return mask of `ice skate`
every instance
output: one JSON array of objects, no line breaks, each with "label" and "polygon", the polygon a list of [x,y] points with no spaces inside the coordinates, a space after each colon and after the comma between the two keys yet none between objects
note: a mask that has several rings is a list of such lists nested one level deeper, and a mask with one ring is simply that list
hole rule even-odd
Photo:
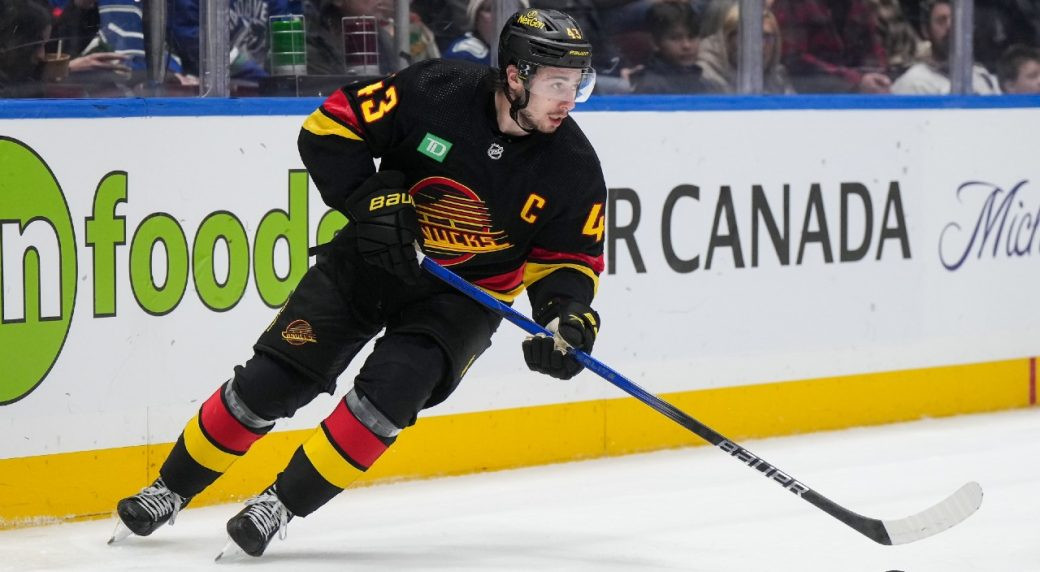
[{"label": "ice skate", "polygon": [[246,507],[228,521],[226,526],[230,540],[215,560],[219,560],[235,555],[239,550],[251,556],[258,557],[262,555],[270,542],[276,534],[283,540],[286,536],[287,523],[294,517],[276,495],[275,484],[246,502]]},{"label": "ice skate", "polygon": [[177,514],[190,500],[182,497],[167,488],[161,477],[151,485],[143,489],[138,494],[122,499],[117,505],[117,514],[119,518],[114,532],[108,543],[118,542],[133,534],[140,536],[148,536],[158,528],[167,522],[173,524]]}]

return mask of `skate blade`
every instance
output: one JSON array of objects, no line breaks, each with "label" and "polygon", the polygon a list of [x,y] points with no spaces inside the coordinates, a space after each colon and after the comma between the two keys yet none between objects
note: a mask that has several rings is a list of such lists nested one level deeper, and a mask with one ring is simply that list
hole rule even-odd
[{"label": "skate blade", "polygon": [[223,549],[216,557],[214,562],[231,561],[244,558],[247,554],[229,537]]},{"label": "skate blade", "polygon": [[108,541],[107,544],[111,545],[119,542],[130,536],[133,532],[128,528],[127,528],[123,522],[117,518],[117,522],[112,535]]}]

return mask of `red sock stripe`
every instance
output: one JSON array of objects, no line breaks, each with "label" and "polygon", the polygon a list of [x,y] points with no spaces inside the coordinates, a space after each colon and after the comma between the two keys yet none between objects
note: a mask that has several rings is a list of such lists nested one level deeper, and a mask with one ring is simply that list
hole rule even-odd
[{"label": "red sock stripe", "polygon": [[245,453],[252,444],[263,435],[252,431],[235,418],[228,409],[222,398],[224,388],[222,385],[202,406],[199,417],[203,428],[207,436],[214,440],[218,446],[239,454]]},{"label": "red sock stripe", "polygon": [[366,427],[359,422],[346,406],[345,400],[341,400],[336,408],[323,422],[328,434],[340,450],[350,457],[353,461],[368,469],[388,447],[380,440]]}]

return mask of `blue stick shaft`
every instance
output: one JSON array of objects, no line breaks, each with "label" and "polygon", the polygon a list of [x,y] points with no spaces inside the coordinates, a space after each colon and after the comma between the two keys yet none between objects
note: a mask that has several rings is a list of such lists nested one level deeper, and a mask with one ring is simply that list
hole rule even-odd
[{"label": "blue stick shaft", "polygon": [[[716,446],[725,439],[722,435],[692,419],[686,414],[642,388],[621,374],[580,349],[571,348],[570,352],[582,365],[611,383],[689,429]],[[532,335],[543,334],[552,337],[552,333],[529,318],[440,265],[428,257],[424,257],[420,265],[435,276],[524,330]]]},{"label": "blue stick shaft", "polygon": [[[815,491],[793,477],[670,404],[647,391],[585,352],[572,347],[570,353],[588,369],[604,379],[710,443],[714,446],[769,478],[795,494],[861,533],[882,544],[891,544],[891,540],[881,521],[865,517],[848,510]],[[532,335],[542,334],[552,336],[551,332],[524,315],[425,256],[421,256],[421,267],[435,276]]]}]

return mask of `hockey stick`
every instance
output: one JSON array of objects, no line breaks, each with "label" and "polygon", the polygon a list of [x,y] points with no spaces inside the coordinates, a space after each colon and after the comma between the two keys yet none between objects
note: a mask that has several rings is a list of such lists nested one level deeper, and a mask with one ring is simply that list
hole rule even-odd
[{"label": "hockey stick", "polygon": [[[780,469],[665,401],[646,391],[617,372],[581,350],[571,349],[572,355],[588,369],[705,440],[722,451],[864,535],[880,544],[891,545],[910,543],[934,535],[958,524],[977,511],[982,503],[983,491],[977,482],[969,482],[937,504],[921,512],[901,519],[883,520],[863,516],[837,504]],[[549,331],[507,305],[489,295],[431,259],[420,254],[422,267],[435,276],[532,335],[552,335]]]}]

